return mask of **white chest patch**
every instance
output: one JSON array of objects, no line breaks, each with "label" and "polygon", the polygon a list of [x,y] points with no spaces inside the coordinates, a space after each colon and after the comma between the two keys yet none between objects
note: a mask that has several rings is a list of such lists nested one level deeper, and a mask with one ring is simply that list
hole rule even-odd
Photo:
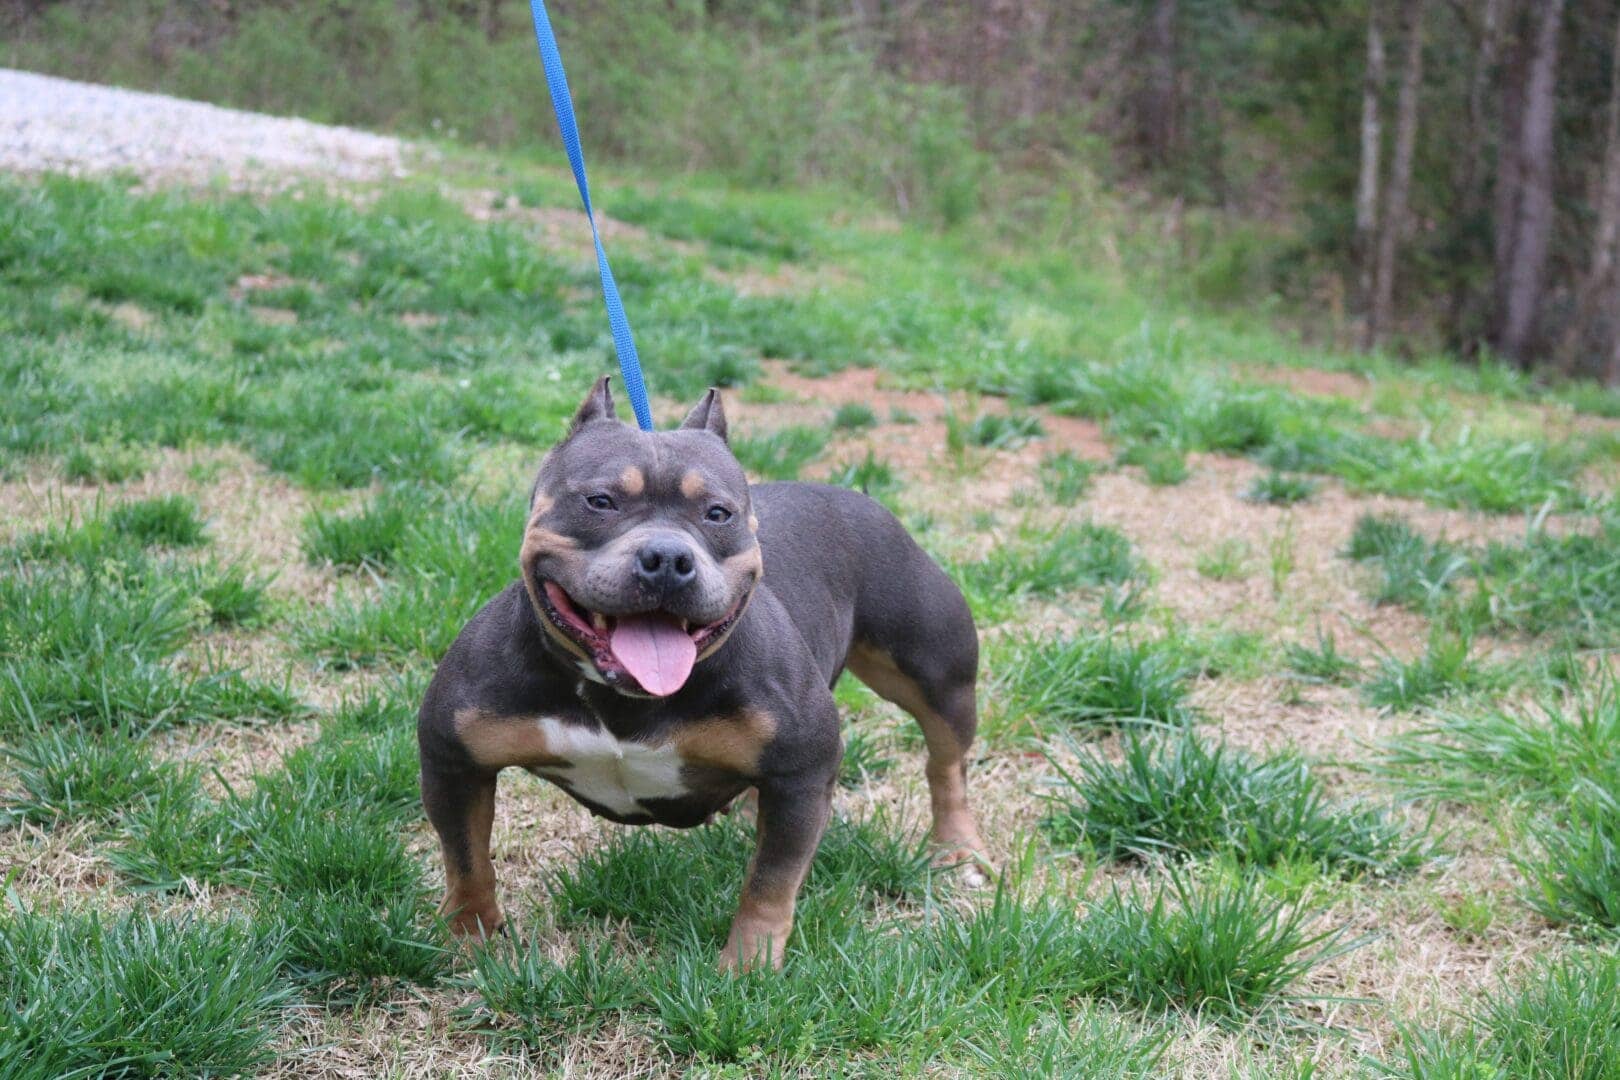
[{"label": "white chest patch", "polygon": [[549,755],[566,760],[567,766],[542,766],[533,771],[561,785],[575,795],[623,816],[644,813],[640,799],[678,798],[689,794],[681,780],[682,761],[673,745],[621,741],[602,728],[592,729],[546,717],[538,720]]}]

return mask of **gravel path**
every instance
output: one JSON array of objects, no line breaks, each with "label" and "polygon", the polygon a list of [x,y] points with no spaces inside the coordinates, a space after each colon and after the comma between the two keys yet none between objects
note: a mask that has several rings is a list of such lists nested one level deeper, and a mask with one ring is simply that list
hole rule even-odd
[{"label": "gravel path", "polygon": [[408,161],[420,151],[402,140],[352,129],[235,110],[187,100],[0,68],[0,170],[23,172],[53,171],[81,175],[128,171],[148,179],[203,183],[222,180],[231,187],[274,188],[305,178],[322,177],[353,181],[404,175]]}]

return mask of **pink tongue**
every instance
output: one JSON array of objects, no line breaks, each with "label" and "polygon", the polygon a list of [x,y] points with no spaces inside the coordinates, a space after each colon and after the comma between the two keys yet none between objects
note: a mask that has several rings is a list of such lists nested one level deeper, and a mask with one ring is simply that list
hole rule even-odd
[{"label": "pink tongue", "polygon": [[610,646],[614,655],[647,692],[656,696],[666,696],[674,693],[685,683],[694,665],[697,651],[695,642],[672,618],[659,614],[618,616],[610,637]]}]

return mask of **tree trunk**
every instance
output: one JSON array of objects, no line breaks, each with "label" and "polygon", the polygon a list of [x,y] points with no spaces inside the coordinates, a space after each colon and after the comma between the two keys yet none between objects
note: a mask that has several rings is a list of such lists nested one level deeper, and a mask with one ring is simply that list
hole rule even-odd
[{"label": "tree trunk", "polygon": [[[1603,304],[1611,300],[1620,238],[1620,19],[1617,19],[1611,66],[1610,93],[1606,113],[1605,150],[1596,199],[1598,214],[1588,271],[1578,289],[1574,318],[1568,321],[1559,351],[1560,365],[1571,371],[1580,368],[1580,352],[1589,342],[1603,341],[1605,332],[1611,342],[1620,342],[1620,309],[1611,310],[1604,320]],[[1606,361],[1604,375],[1609,374]]]},{"label": "tree trunk", "polygon": [[[1461,225],[1464,246],[1459,260],[1470,265],[1491,255],[1481,249],[1480,241],[1489,234],[1485,223],[1488,150],[1493,137],[1486,102],[1499,55],[1507,0],[1485,0],[1476,40],[1476,49],[1467,98],[1466,151],[1461,154],[1457,177],[1458,203],[1457,218]],[[1470,355],[1479,347],[1478,328],[1471,325],[1469,314],[1477,294],[1466,273],[1454,276],[1446,319],[1446,333],[1453,342]]]},{"label": "tree trunk", "polygon": [[1148,72],[1141,103],[1141,136],[1147,162],[1152,167],[1162,168],[1174,163],[1178,141],[1179,102],[1178,97],[1178,68],[1176,48],[1176,30],[1178,18],[1178,0],[1155,0],[1147,32]]},{"label": "tree trunk", "polygon": [[1524,368],[1532,365],[1540,309],[1545,289],[1545,270],[1553,218],[1552,185],[1552,148],[1559,35],[1565,0],[1542,0],[1534,6],[1530,40],[1524,46],[1524,63],[1514,65],[1516,75],[1522,75],[1522,89],[1518,95],[1517,137],[1503,146],[1508,184],[1497,203],[1508,212],[1495,222],[1499,235],[1496,283],[1498,327],[1495,348]]},{"label": "tree trunk", "polygon": [[1422,76],[1422,54],[1425,0],[1404,0],[1402,8],[1402,29],[1405,47],[1397,102],[1395,142],[1382,214],[1379,222],[1372,305],[1367,322],[1365,343],[1368,348],[1376,345],[1391,324],[1397,249],[1405,228],[1418,118],[1418,99]]},{"label": "tree trunk", "polygon": [[1377,0],[1369,0],[1366,65],[1364,74],[1360,131],[1360,168],[1356,192],[1354,254],[1359,274],[1358,302],[1365,310],[1370,307],[1374,275],[1374,240],[1377,223],[1378,192],[1381,167],[1382,124],[1380,99],[1385,76],[1385,50]]}]

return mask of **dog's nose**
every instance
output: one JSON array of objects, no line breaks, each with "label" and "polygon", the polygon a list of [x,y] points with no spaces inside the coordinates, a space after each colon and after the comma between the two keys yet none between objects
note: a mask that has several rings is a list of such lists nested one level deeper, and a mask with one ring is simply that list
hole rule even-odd
[{"label": "dog's nose", "polygon": [[655,538],[645,543],[637,553],[635,572],[638,580],[650,589],[662,595],[668,595],[690,584],[697,575],[693,553],[687,544],[675,538]]}]

